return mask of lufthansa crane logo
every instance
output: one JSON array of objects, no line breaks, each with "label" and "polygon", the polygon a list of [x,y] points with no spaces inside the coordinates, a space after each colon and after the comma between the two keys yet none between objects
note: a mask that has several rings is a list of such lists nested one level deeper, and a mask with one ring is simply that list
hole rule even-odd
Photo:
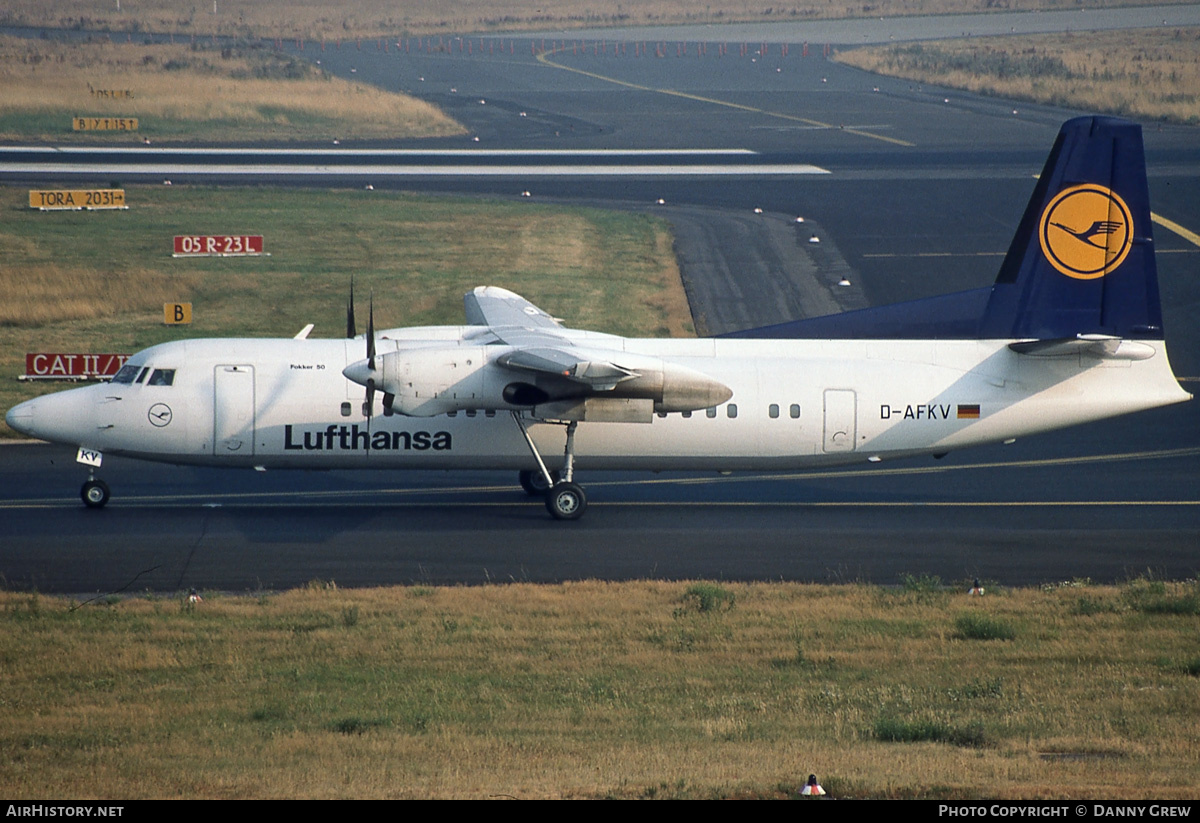
[{"label": "lufthansa crane logo", "polygon": [[1058,271],[1071,278],[1087,280],[1103,277],[1121,265],[1132,246],[1133,222],[1129,208],[1120,196],[1107,187],[1095,184],[1083,184],[1064,189],[1053,198],[1043,211],[1039,227],[1039,239],[1043,254]]},{"label": "lufthansa crane logo", "polygon": [[148,411],[147,416],[150,423],[156,427],[166,427],[171,421],[173,416],[170,407],[163,403],[155,403]]}]

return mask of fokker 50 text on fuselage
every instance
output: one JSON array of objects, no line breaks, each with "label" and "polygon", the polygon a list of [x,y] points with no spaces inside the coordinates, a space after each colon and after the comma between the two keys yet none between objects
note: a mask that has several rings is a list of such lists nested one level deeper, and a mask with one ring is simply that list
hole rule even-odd
[{"label": "fokker 50 text on fuselage", "polygon": [[[549,512],[558,519],[577,519],[587,506],[576,469],[715,470],[785,470],[932,455],[1187,400],[1169,366],[1164,342],[1140,126],[1111,118],[1085,117],[1064,124],[992,287],[703,339],[633,339],[565,328],[550,315],[508,290],[483,286],[466,295],[464,326],[401,328],[356,337],[351,319],[347,339],[204,339],[165,343],[133,355],[112,382],[35,398],[8,411],[8,425],[33,437],[76,446],[90,473],[81,494],[88,507],[104,506],[110,490],[95,474],[105,452],[170,463],[270,469],[455,468],[515,469],[529,494],[544,494]],[[563,455],[561,466],[546,466],[549,453]]]}]

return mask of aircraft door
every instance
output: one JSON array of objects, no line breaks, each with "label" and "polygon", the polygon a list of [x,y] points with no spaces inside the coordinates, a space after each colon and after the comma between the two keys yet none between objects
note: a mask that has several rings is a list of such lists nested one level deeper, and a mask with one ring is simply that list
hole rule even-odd
[{"label": "aircraft door", "polygon": [[856,392],[852,390],[840,390],[830,389],[824,391],[824,434],[823,449],[825,453],[833,453],[854,451],[856,447]]},{"label": "aircraft door", "polygon": [[217,365],[214,372],[214,455],[253,455],[255,443],[255,399],[253,367],[245,365]]}]

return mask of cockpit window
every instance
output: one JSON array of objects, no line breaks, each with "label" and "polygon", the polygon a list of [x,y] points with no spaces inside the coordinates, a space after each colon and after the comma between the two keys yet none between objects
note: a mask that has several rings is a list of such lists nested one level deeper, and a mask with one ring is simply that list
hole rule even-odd
[{"label": "cockpit window", "polygon": [[140,366],[125,364],[112,379],[111,383],[125,384],[129,384],[133,383],[135,377],[138,373]]},{"label": "cockpit window", "polygon": [[169,386],[173,385],[176,369],[155,369],[150,376],[146,384],[149,386]]},{"label": "cockpit window", "polygon": [[142,368],[142,369],[137,378],[134,382],[140,384],[144,382],[146,377],[150,371],[149,367]]}]

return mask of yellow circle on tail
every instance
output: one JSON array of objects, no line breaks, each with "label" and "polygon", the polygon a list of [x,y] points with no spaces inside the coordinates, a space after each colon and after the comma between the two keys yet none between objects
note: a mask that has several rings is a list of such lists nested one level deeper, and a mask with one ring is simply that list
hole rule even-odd
[{"label": "yellow circle on tail", "polygon": [[1120,196],[1107,187],[1095,184],[1082,184],[1065,189],[1053,198],[1043,211],[1039,226],[1039,240],[1043,254],[1059,272],[1076,279],[1096,279],[1110,273],[1123,262],[1132,245],[1133,223],[1129,208]]}]

